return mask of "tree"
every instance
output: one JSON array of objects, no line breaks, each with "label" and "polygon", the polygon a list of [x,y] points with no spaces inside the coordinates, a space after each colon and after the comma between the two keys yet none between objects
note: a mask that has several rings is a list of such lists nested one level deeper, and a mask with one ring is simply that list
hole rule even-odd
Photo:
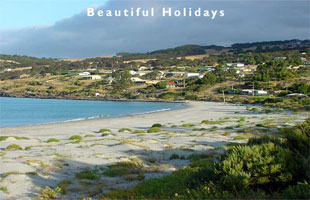
[{"label": "tree", "polygon": [[115,80],[112,85],[114,90],[119,91],[126,89],[131,85],[131,79],[130,79],[131,77],[130,73],[127,71],[117,71],[113,73],[112,72],[112,76]]},{"label": "tree", "polygon": [[167,87],[167,83],[164,81],[160,81],[159,83],[155,84],[155,87],[158,89],[165,89]]}]

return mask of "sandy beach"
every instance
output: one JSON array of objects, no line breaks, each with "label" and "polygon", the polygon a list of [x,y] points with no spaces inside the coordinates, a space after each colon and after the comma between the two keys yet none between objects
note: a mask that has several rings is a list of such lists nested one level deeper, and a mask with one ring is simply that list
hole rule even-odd
[{"label": "sandy beach", "polygon": [[[231,142],[245,143],[248,138],[256,135],[269,134],[281,126],[291,126],[305,119],[305,115],[301,114],[273,113],[254,112],[241,105],[227,104],[212,102],[188,102],[187,107],[183,109],[114,118],[67,122],[18,127],[0,128],[0,136],[5,136],[0,141],[0,188],[7,188],[0,191],[0,199],[31,199],[39,195],[43,187],[48,186],[54,188],[65,181],[67,190],[60,198],[65,199],[74,199],[86,194],[96,199],[96,191],[107,192],[117,188],[125,188],[133,186],[143,179],[148,179],[164,175],[189,164],[188,156],[203,153],[220,153],[225,150],[224,146]],[[143,163],[143,178],[139,179],[137,174],[114,176],[107,175],[94,180],[80,178],[76,174],[82,171],[93,170],[101,174],[108,170],[110,165],[121,161],[133,161]],[[157,123],[163,125],[160,131],[154,132],[148,131],[151,126]],[[19,145],[21,149],[8,149],[8,146],[14,144]],[[172,155],[176,155],[183,159],[171,159]],[[82,139],[69,138],[74,135],[78,135]],[[100,128],[109,130],[99,132]],[[265,126],[254,126],[259,123]]]}]

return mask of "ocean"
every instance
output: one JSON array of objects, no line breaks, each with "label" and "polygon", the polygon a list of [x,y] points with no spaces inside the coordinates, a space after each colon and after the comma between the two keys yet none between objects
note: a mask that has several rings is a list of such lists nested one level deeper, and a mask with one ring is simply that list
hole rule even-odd
[{"label": "ocean", "polygon": [[0,127],[22,126],[27,125],[32,125],[46,123],[92,119],[116,117],[122,116],[155,112],[177,109],[184,107],[184,104],[180,103],[154,102],[128,102],[106,101],[78,100],[43,99],[23,98],[0,97]]}]

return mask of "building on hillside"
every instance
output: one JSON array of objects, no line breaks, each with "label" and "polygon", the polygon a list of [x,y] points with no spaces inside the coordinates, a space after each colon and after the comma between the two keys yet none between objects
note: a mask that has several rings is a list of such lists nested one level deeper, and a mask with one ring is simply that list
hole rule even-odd
[{"label": "building on hillside", "polygon": [[247,95],[262,96],[267,96],[268,94],[268,92],[263,90],[254,90],[254,91],[251,89],[243,89],[245,90],[241,90],[241,94],[243,95]]},{"label": "building on hillside", "polygon": [[254,93],[255,96],[267,96],[268,94],[268,92],[263,90],[255,90]]},{"label": "building on hillside", "polygon": [[100,80],[103,78],[101,76],[97,75],[85,75],[80,78],[82,80]]},{"label": "building on hillside", "polygon": [[152,84],[156,84],[160,82],[160,80],[145,80],[145,83],[151,85]]},{"label": "building on hillside", "polygon": [[175,82],[173,81],[169,81],[165,83],[167,83],[167,88],[174,88],[175,86]]},{"label": "building on hillside", "polygon": [[278,60],[286,60],[288,58],[286,57],[276,57],[273,59],[277,61]]},{"label": "building on hillside", "polygon": [[90,72],[82,72],[77,75],[81,76],[85,76],[90,75]]},{"label": "building on hillside", "polygon": [[138,71],[140,71],[151,70],[153,67],[140,66],[138,69]]},{"label": "building on hillside", "polygon": [[114,71],[110,70],[102,69],[98,71],[100,72],[98,73],[106,74],[110,74]]},{"label": "building on hillside", "polygon": [[249,89],[243,89],[242,91],[241,89],[241,94],[244,95],[252,95],[253,94],[253,90]]},{"label": "building on hillside", "polygon": [[180,77],[184,76],[185,72],[165,72],[164,75],[164,77]]},{"label": "building on hillside", "polygon": [[132,70],[131,71],[130,69],[129,74],[133,76],[134,74],[135,76],[137,72]]},{"label": "building on hillside", "polygon": [[87,71],[96,71],[98,69],[94,68],[87,68]]},{"label": "building on hillside", "polygon": [[108,83],[109,84],[111,84],[115,79],[112,77],[110,76],[105,79]]},{"label": "building on hillside", "polygon": [[145,84],[146,82],[147,81],[137,77],[133,77],[132,76],[131,81],[137,84]]},{"label": "building on hillside", "polygon": [[226,66],[229,67],[236,67],[243,68],[245,65],[242,63],[227,63]]},{"label": "building on hillside", "polygon": [[185,72],[185,77],[189,78],[194,77],[198,77],[201,75],[198,73],[191,73],[187,72],[186,74]]},{"label": "building on hillside", "polygon": [[308,95],[300,93],[293,93],[285,95],[288,97],[294,97],[303,98],[308,96]]},{"label": "building on hillside", "polygon": [[21,73],[20,78],[26,78],[30,77],[30,74],[22,74]]}]

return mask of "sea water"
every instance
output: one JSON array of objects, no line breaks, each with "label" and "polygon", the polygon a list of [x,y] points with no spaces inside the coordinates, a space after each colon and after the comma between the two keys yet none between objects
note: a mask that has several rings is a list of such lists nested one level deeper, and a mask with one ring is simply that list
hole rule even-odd
[{"label": "sea water", "polygon": [[18,98],[0,97],[0,127],[20,126],[47,123],[69,121],[92,119],[116,117],[130,115],[147,113],[161,111],[176,109],[184,107],[184,104],[180,103],[156,102],[128,102],[106,101],[76,100],[43,99],[23,98]]}]

